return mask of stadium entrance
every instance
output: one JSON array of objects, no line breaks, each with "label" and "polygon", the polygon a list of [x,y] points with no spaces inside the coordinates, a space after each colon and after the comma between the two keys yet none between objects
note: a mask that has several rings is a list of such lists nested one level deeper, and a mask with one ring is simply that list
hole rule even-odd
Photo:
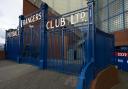
[{"label": "stadium entrance", "polygon": [[[47,13],[46,15],[48,7],[45,3],[38,12],[36,12],[29,16],[23,16],[19,17],[23,20],[20,21],[20,29],[21,38],[20,36],[21,46],[20,44],[21,52],[21,57],[20,62],[23,63],[28,63],[40,66],[40,67],[58,71],[73,74],[79,74],[81,70],[82,66],[82,65],[86,64],[86,60],[85,60],[87,56],[86,55],[87,45],[88,27],[88,8],[84,8],[79,10],[64,14],[58,17],[59,16],[50,16],[49,18]],[[41,19],[36,19],[34,18],[38,16]]]},{"label": "stadium entrance", "polygon": [[[11,36],[6,35],[6,55],[8,59],[12,58],[16,61],[20,63],[26,63],[38,66],[42,69],[53,70],[60,72],[67,73],[67,74],[80,75],[80,79],[78,79],[82,82],[78,82],[78,89],[80,89],[79,87],[84,87],[87,89],[89,89],[91,82],[97,73],[102,70],[108,67],[111,63],[112,56],[112,52],[114,47],[114,39],[113,35],[105,33],[95,27],[94,18],[93,11],[94,13],[94,4],[93,0],[89,0],[88,5],[88,7],[60,15],[57,15],[49,16],[48,12],[48,8],[47,4],[43,3],[38,11],[37,11],[33,13],[28,16],[23,16],[22,14],[19,18],[19,30],[17,33],[18,35],[14,37],[13,35]],[[13,54],[13,57],[9,56],[12,54],[12,49],[18,48],[15,52],[17,52],[17,54]]]}]

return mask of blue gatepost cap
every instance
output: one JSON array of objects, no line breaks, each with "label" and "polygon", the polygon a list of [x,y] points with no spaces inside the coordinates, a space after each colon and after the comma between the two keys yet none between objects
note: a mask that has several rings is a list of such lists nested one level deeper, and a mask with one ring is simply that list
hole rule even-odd
[{"label": "blue gatepost cap", "polygon": [[43,2],[44,3],[41,3],[40,7],[41,9],[46,8],[48,8],[48,5],[47,4]]},{"label": "blue gatepost cap", "polygon": [[19,17],[22,21],[23,19],[24,21],[25,17],[24,15],[20,15]]}]

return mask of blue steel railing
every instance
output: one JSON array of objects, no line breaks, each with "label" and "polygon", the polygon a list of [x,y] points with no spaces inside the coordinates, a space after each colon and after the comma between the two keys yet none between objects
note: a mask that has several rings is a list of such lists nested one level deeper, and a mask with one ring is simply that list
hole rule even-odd
[{"label": "blue steel railing", "polygon": [[80,75],[78,81],[76,89],[90,89],[91,83],[94,77],[93,73],[94,75],[93,70],[93,66],[94,62],[92,61],[88,63],[87,63],[82,70]]},{"label": "blue steel railing", "polygon": [[[93,52],[95,52],[94,48],[95,50],[94,45],[95,47],[94,43],[95,39],[94,33],[95,35],[94,17],[94,0],[87,0],[88,2],[88,37],[87,52],[88,50],[87,59],[87,64],[82,66],[84,67],[83,68],[79,77],[78,84],[76,88],[77,89],[90,89],[91,83],[94,78],[94,63],[95,53]],[[91,61],[89,60],[92,59]]]}]

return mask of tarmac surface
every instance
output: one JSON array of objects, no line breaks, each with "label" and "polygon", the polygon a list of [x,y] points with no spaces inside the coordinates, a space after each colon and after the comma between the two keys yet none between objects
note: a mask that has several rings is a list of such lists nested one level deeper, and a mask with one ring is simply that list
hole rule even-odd
[{"label": "tarmac surface", "polygon": [[1,60],[3,61],[0,61],[0,89],[75,89],[76,87],[77,81],[77,77],[75,76],[68,75],[56,72],[45,70],[39,70],[37,67],[29,65],[23,64],[17,64],[17,63],[5,60]]}]

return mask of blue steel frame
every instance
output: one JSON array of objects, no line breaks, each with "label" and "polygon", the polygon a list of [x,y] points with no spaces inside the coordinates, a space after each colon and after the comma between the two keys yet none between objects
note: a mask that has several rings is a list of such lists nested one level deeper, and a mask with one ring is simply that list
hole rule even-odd
[{"label": "blue steel frame", "polygon": [[24,30],[23,24],[23,20],[26,18],[22,15],[20,16],[19,17],[19,38],[20,50],[20,55],[18,60],[17,61],[19,64],[22,59],[23,46],[23,28]]},{"label": "blue steel frame", "polygon": [[47,21],[48,16],[47,18],[48,14],[48,5],[44,3],[42,3],[41,6],[40,11],[41,9],[41,34],[40,32],[41,38],[41,42],[40,55],[40,68],[41,68],[45,69],[47,66],[47,31],[46,33],[47,29],[46,27]]},{"label": "blue steel frame", "polygon": [[[84,62],[84,67],[81,73],[83,73],[80,76],[80,81],[81,81],[83,82],[79,82],[77,89],[83,89],[83,87],[86,87],[88,89],[91,81],[92,80],[94,76],[93,75],[93,64],[95,56],[94,53],[95,52],[94,47],[94,34],[95,30],[94,23],[94,0],[89,0],[88,3],[88,29],[89,27],[88,33],[89,33],[87,37],[88,40],[87,45],[87,52],[88,50],[87,54],[84,55],[87,55],[87,60],[85,64]],[[46,27],[47,19],[48,8],[47,4],[43,4],[45,3],[41,4],[41,9],[40,7],[41,13],[41,34],[40,32],[41,37],[41,41],[40,56],[40,63],[39,67],[42,69],[43,68],[44,70],[47,66],[47,34],[46,30],[47,31]],[[23,40],[23,31],[24,27],[23,25],[23,21],[25,18],[22,14],[19,18],[19,26],[20,32],[19,30],[20,34],[20,54],[21,54],[18,61],[20,64],[20,60],[22,60],[22,56]],[[90,79],[86,79],[85,77],[85,74],[90,76],[87,77]],[[85,86],[84,83],[85,81],[87,85],[88,83],[88,85]],[[63,36],[63,32],[62,30],[62,34]],[[61,49],[64,50],[64,48]],[[63,55],[62,55],[63,57],[65,56]],[[64,54],[63,52],[62,54]],[[63,43],[63,40],[62,41]]]},{"label": "blue steel frame", "polygon": [[88,36],[87,40],[88,38],[87,47],[87,51],[86,56],[87,54],[87,60],[86,58],[87,62],[84,66],[79,77],[79,79],[76,89],[89,89],[91,84],[91,82],[94,78],[95,74],[94,73],[94,63],[95,59],[94,61],[95,57],[95,52],[94,54],[95,50],[94,46],[95,47],[94,45],[96,44],[94,44],[95,42],[95,37],[94,39],[95,35],[94,33],[95,33],[94,18],[94,0],[88,0],[88,34],[87,38]]},{"label": "blue steel frame", "polygon": [[[88,25],[87,44],[84,46],[87,46],[87,50],[86,48],[83,50],[88,51],[84,54],[87,56],[86,61],[87,62],[84,62],[81,72],[80,76],[79,77],[79,81],[77,87],[77,89],[89,89],[91,82],[95,77],[96,74],[95,73],[96,70],[94,69],[95,65],[95,60],[96,62],[95,55],[96,57],[95,52],[96,52],[95,50],[95,46],[96,40],[95,35],[96,31],[94,19],[94,0],[88,0]],[[40,50],[39,67],[41,69],[46,69],[47,67],[47,50],[48,52],[47,48],[48,44],[47,45],[48,41],[47,34],[46,24],[48,19],[47,15],[48,17],[48,5],[44,3],[42,3],[40,9],[41,13],[41,17],[40,30],[41,28],[40,37],[41,37],[40,42]],[[23,20],[26,18],[23,15],[19,16],[19,26],[20,42],[20,56],[18,60],[16,61],[20,63],[21,59],[22,61],[23,45],[23,32],[24,34],[23,30],[24,28],[23,24]],[[62,30],[62,47],[65,47],[63,46],[64,44],[64,34]],[[61,55],[62,59],[64,59],[64,48],[62,48]]]},{"label": "blue steel frame", "polygon": [[[5,54],[8,55],[7,53],[8,49],[7,51],[8,47],[8,41],[7,36],[7,32],[6,30],[5,39],[5,46],[4,51],[5,49]],[[8,56],[5,56],[6,59],[8,59]]]},{"label": "blue steel frame", "polygon": [[[46,26],[47,20],[48,6],[47,4],[43,3],[42,3],[39,11],[41,11],[41,17],[40,30],[41,28],[40,37],[41,37],[40,42],[40,46],[41,44],[40,49],[40,55],[39,68],[42,69],[43,67],[43,69],[47,67],[47,34],[46,30],[47,32]],[[17,61],[18,63],[22,62],[20,61],[23,60],[23,56],[22,58],[23,52],[23,42],[24,36],[23,38],[24,32],[23,28],[24,30],[23,21],[24,19],[25,21],[25,17],[26,16],[22,15],[20,16],[19,17],[19,28],[20,40],[19,38],[20,42],[19,40],[20,44],[20,56]],[[32,38],[33,38],[31,35],[31,46],[32,44]],[[32,32],[32,27],[31,29],[31,34]],[[32,48],[31,49],[32,51]]]},{"label": "blue steel frame", "polygon": [[[7,30],[6,33],[6,37],[5,48],[6,58],[9,59],[14,60],[12,61],[17,61],[19,58],[19,37],[17,33],[18,31],[14,29],[15,30],[11,29],[9,30]],[[16,35],[14,36],[10,33],[12,32],[15,31],[17,35],[16,37]],[[12,51],[13,49],[13,53]]]},{"label": "blue steel frame", "polygon": [[[88,55],[87,59],[87,63],[89,63],[92,59],[94,62],[95,54],[94,56],[95,49],[94,51],[95,48],[94,47],[95,43],[94,45],[95,41],[94,43],[95,39],[94,37],[95,33],[94,35],[95,30],[94,21],[94,0],[88,0],[88,41],[89,39],[87,46],[87,50],[88,52],[87,57]],[[90,51],[90,49],[91,49],[91,50]],[[90,59],[91,59],[91,60],[90,61]]]}]

